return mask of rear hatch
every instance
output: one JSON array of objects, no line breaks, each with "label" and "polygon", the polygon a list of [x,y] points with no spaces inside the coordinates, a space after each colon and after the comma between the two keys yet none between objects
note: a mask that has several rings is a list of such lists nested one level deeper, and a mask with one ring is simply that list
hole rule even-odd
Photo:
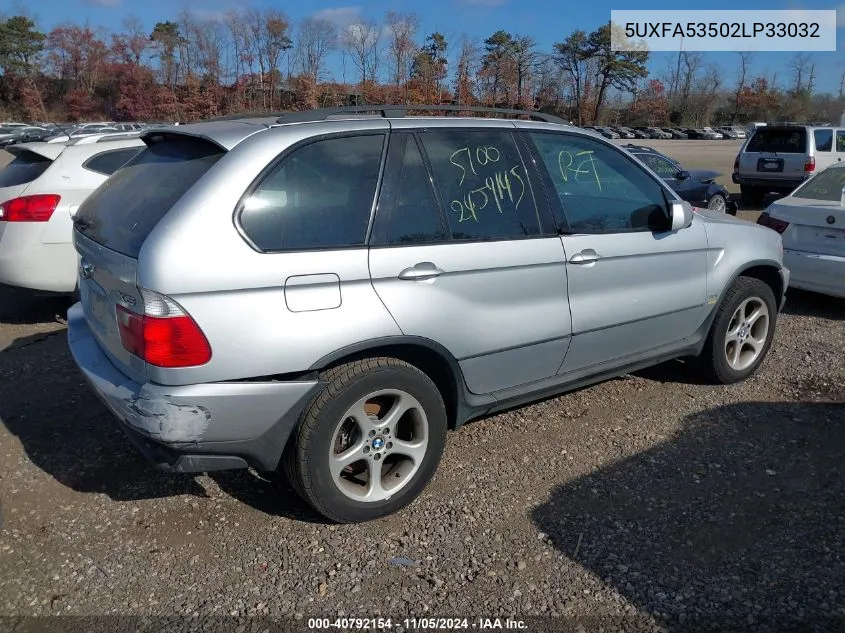
[{"label": "rear hatch", "polygon": [[805,165],[808,155],[808,134],[805,127],[783,127],[767,126],[756,130],[753,137],[748,141],[740,156],[739,175],[764,180],[782,180],[799,181],[803,179],[805,174]]},{"label": "rear hatch", "polygon": [[790,223],[783,234],[784,248],[828,255],[845,256],[845,206],[841,206],[842,190],[845,185],[845,167],[832,167],[820,173],[800,187],[789,196],[774,203],[768,210],[772,217]]},{"label": "rear hatch", "polygon": [[[5,150],[14,157],[5,167],[0,170],[0,204],[24,195],[29,186],[41,177],[61,154],[65,148],[60,145],[51,145],[43,143],[25,144],[10,147]],[[1,239],[8,223],[3,221],[2,210],[0,210],[0,237]]]},{"label": "rear hatch", "polygon": [[74,219],[74,242],[80,257],[79,283],[81,300],[86,319],[100,346],[121,370],[136,381],[143,382],[147,374],[145,361],[127,351],[122,341],[117,319],[117,307],[139,314],[145,314],[142,293],[137,284],[137,267],[140,250],[146,238],[177,202],[214,164],[225,153],[224,149],[209,141],[185,135],[156,133],[144,139],[148,147],[116,172],[85,200]]}]

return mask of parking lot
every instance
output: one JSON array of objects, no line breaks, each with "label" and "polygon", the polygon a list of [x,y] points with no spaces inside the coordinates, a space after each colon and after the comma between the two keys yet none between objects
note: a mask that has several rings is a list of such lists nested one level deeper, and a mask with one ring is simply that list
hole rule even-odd
[{"label": "parking lot", "polygon": [[[773,347],[761,371],[746,382],[722,388],[701,384],[688,366],[675,362],[470,424],[449,436],[445,456],[432,484],[409,509],[371,524],[328,526],[287,488],[246,471],[198,476],[164,474],[153,470],[124,438],[70,361],[61,320],[69,302],[0,288],[0,615],[326,616],[572,616],[590,624],[589,630],[649,630],[665,622],[752,629],[791,619],[833,626],[845,616],[845,476],[845,365],[845,301],[790,291]],[[732,192],[730,174],[738,143],[730,141],[643,141],[679,160],[685,167],[717,169]],[[752,220],[759,210],[743,209],[739,215]]]}]

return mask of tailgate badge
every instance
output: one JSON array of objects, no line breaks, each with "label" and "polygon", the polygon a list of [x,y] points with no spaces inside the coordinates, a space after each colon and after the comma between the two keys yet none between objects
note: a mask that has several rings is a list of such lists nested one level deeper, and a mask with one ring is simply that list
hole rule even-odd
[{"label": "tailgate badge", "polygon": [[94,271],[94,267],[91,263],[84,259],[82,259],[80,263],[80,274],[83,279],[90,279],[92,276]]}]

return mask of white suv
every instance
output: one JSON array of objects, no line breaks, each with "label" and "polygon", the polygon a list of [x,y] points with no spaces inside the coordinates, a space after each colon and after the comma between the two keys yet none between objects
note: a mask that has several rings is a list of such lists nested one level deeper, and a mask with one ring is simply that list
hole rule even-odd
[{"label": "white suv", "polygon": [[0,172],[0,283],[47,292],[71,293],[76,289],[77,271],[77,257],[72,242],[73,217],[80,204],[117,169],[137,154],[145,146],[139,138],[123,137],[119,139],[102,138],[64,144],[40,142],[15,145],[7,149],[14,157]]}]

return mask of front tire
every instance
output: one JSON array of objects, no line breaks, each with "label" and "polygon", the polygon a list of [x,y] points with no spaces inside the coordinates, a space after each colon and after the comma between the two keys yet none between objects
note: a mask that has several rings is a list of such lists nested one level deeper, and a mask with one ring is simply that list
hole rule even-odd
[{"label": "front tire", "polygon": [[712,196],[708,202],[707,207],[709,209],[717,212],[726,213],[727,211],[727,198],[721,194],[716,193]]},{"label": "front tire", "polygon": [[338,523],[354,523],[372,520],[393,513],[412,502],[428,484],[440,461],[445,443],[447,416],[442,396],[430,378],[416,367],[394,358],[371,358],[339,366],[326,372],[322,377],[327,383],[302,416],[283,458],[282,463],[291,485],[301,497],[323,516]]},{"label": "front tire", "polygon": [[767,284],[755,278],[739,277],[727,291],[724,300],[718,309],[699,359],[699,365],[706,378],[717,384],[730,384],[743,381],[756,372],[768,353],[775,334],[777,308],[773,291]]}]

